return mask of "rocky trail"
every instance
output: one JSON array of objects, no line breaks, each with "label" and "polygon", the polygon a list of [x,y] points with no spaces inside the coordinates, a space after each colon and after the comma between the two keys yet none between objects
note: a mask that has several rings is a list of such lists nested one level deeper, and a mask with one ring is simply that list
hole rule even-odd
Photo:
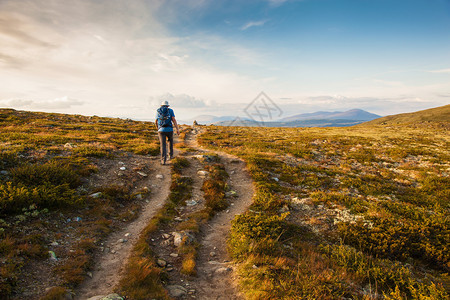
[{"label": "rocky trail", "polygon": [[158,160],[149,160],[148,163],[151,163],[152,171],[147,180],[140,185],[151,187],[151,192],[147,197],[146,202],[149,201],[138,218],[119,231],[113,233],[104,243],[104,250],[97,259],[91,278],[82,284],[76,293],[76,299],[88,299],[93,297],[98,300],[99,296],[111,294],[115,285],[120,281],[120,275],[134,244],[137,240],[141,231],[143,230],[150,220],[164,203],[168,196],[170,184],[170,169],[165,166],[160,165]]},{"label": "rocky trail", "polygon": [[[171,296],[180,299],[239,299],[243,297],[238,293],[235,283],[234,265],[230,261],[226,249],[226,241],[235,215],[243,213],[250,205],[254,190],[252,181],[246,169],[244,162],[237,158],[222,152],[203,149],[197,144],[197,136],[202,132],[195,128],[186,135],[185,143],[190,151],[181,155],[190,161],[190,166],[185,170],[183,176],[191,177],[193,181],[190,204],[180,209],[180,219],[203,208],[205,203],[201,189],[205,177],[198,174],[204,166],[199,158],[208,153],[217,155],[229,176],[227,183],[235,196],[230,198],[230,206],[225,210],[216,214],[211,220],[201,226],[200,231],[196,236],[196,242],[200,245],[197,253],[196,266],[197,276],[192,276],[181,274],[181,258],[176,254],[177,250],[173,243],[168,244],[168,236],[173,236],[172,228],[160,229],[155,236],[153,246],[158,262],[162,262],[164,268],[168,275],[165,286]],[[91,277],[76,292],[76,299],[102,299],[113,292],[120,279],[125,265],[132,249],[141,232],[162,206],[170,193],[170,166],[161,166],[158,160],[152,160],[151,164],[152,172],[148,178],[147,185],[152,187],[145,207],[140,216],[120,231],[112,234],[104,244],[106,249],[99,256]],[[177,150],[175,155],[179,154]]]}]

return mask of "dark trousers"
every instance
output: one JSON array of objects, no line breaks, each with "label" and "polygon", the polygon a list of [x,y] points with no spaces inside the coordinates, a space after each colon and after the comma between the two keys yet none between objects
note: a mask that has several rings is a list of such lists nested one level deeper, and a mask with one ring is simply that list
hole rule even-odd
[{"label": "dark trousers", "polygon": [[160,143],[161,161],[166,162],[167,151],[166,142],[166,138],[169,142],[169,154],[171,158],[173,155],[173,131],[171,132],[158,132]]}]

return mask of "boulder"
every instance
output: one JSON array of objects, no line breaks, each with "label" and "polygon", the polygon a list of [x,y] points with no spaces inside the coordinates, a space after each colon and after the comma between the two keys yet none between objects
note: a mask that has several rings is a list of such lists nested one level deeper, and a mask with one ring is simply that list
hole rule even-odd
[{"label": "boulder", "polygon": [[173,232],[172,234],[174,238],[174,244],[177,248],[178,247],[182,245],[187,245],[193,243],[195,240],[194,235],[193,237],[190,233],[183,231],[179,232]]},{"label": "boulder", "polygon": [[181,297],[187,294],[187,289],[182,286],[178,285],[168,285],[170,286],[166,286],[166,288],[168,291],[170,295],[170,296],[175,297]]}]

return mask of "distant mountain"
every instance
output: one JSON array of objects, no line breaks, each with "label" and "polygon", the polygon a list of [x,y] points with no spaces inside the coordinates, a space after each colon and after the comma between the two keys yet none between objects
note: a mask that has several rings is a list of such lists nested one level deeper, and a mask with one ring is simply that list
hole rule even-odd
[{"label": "distant mountain", "polygon": [[199,115],[194,118],[193,118],[186,120],[180,120],[179,123],[189,124],[193,124],[194,120],[198,122],[199,124],[208,125],[213,124],[219,122],[228,122],[233,120],[237,117],[235,116],[220,116],[220,117],[212,115]]},{"label": "distant mountain", "polygon": [[327,112],[321,111],[312,113],[308,113],[300,114],[284,118],[279,121],[282,122],[289,122],[305,120],[349,120],[366,121],[370,121],[381,117],[381,116],[359,109],[354,109],[343,112],[337,112],[339,111],[331,112]]},{"label": "distant mountain", "polygon": [[411,113],[406,113],[388,116],[384,117],[368,122],[361,124],[364,125],[386,125],[409,124],[434,123],[450,123],[450,104],[443,106],[439,107],[420,111]]},{"label": "distant mountain", "polygon": [[286,122],[264,122],[264,123],[256,121],[245,119],[239,119],[239,118],[232,121],[226,121],[214,123],[214,125],[221,126],[230,126],[253,127],[261,126],[264,127],[344,127],[356,125],[360,124],[364,121],[352,120],[348,120],[316,119],[301,120]]}]

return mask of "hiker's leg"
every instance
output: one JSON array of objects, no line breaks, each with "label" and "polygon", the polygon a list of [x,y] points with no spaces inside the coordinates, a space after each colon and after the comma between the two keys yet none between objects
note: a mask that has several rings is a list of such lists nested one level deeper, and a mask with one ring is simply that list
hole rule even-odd
[{"label": "hiker's leg", "polygon": [[160,148],[161,158],[161,162],[165,163],[166,157],[166,136],[164,132],[158,132],[158,134],[160,142]]},{"label": "hiker's leg", "polygon": [[169,155],[171,159],[173,156],[173,132],[168,132],[167,134],[169,142]]}]

